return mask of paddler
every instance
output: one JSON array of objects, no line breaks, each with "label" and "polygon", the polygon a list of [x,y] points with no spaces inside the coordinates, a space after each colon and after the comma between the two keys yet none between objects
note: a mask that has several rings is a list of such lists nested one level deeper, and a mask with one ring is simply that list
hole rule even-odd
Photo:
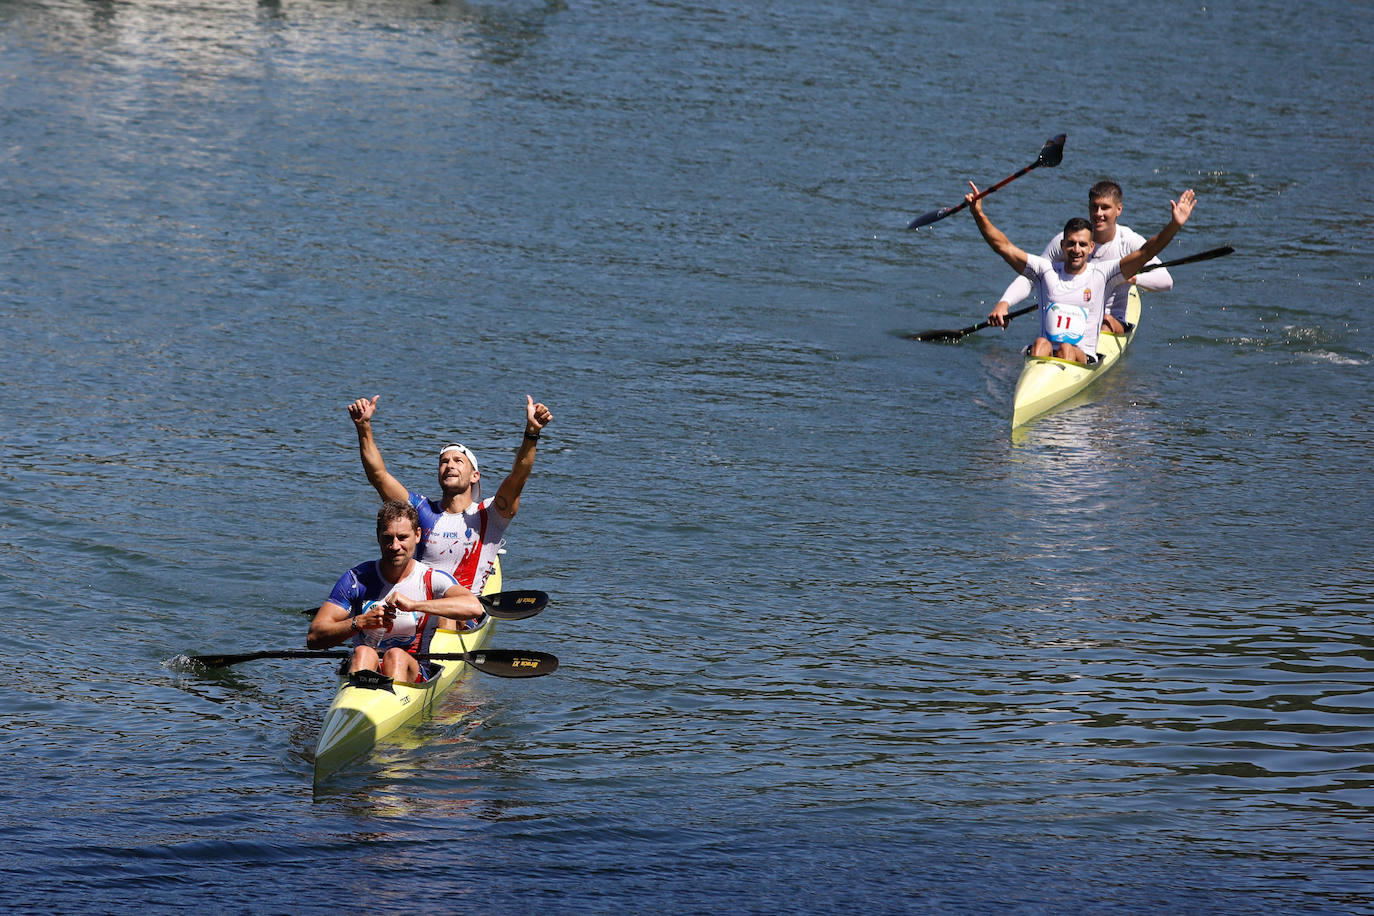
[{"label": "paddler", "polygon": [[430,638],[441,617],[460,622],[481,617],[484,611],[477,598],[450,575],[414,559],[420,535],[420,519],[414,507],[403,501],[386,501],[377,514],[376,529],[381,558],[352,567],[340,577],[312,620],[306,637],[309,649],[331,648],[352,638],[354,645],[347,669],[350,674],[364,670],[378,671],[394,680],[420,684],[430,675],[428,669],[414,655],[427,650]]},{"label": "paddler", "polygon": [[444,446],[438,454],[438,482],[442,499],[434,500],[409,490],[388,472],[372,432],[371,423],[379,397],[356,399],[347,409],[356,427],[362,464],[368,479],[383,500],[398,500],[414,506],[420,516],[421,532],[418,559],[448,573],[477,595],[494,567],[508,525],[517,513],[520,496],[533,468],[537,442],[544,427],[554,419],[548,408],[527,395],[524,432],[512,469],[492,497],[482,500],[480,474],[476,456],[466,446],[456,443]]},{"label": "paddler", "polygon": [[1039,297],[1040,333],[1027,352],[1034,357],[1053,356],[1087,365],[1097,361],[1096,344],[1105,309],[1106,290],[1113,284],[1128,281],[1152,258],[1159,254],[1187,221],[1195,204],[1195,193],[1190,189],[1182,193],[1178,201],[1170,201],[1171,217],[1166,226],[1139,249],[1120,258],[1090,261],[1093,245],[1091,224],[1079,216],[1067,222],[1061,237],[1062,263],[1028,254],[1013,244],[985,215],[976,184],[969,182],[972,192],[964,197],[985,240],[1016,272],[1037,283]]},{"label": "paddler", "polygon": [[[1117,223],[1123,208],[1123,193],[1119,184],[1110,180],[1102,180],[1093,185],[1089,192],[1089,216],[1093,245],[1089,260],[1116,260],[1143,247],[1147,240],[1129,227]],[[1125,319],[1131,282],[1148,291],[1167,291],[1173,289],[1173,280],[1167,269],[1160,268],[1145,271],[1132,280],[1116,284],[1108,289],[1103,330],[1119,334],[1126,332]],[[1006,327],[1009,307],[1017,304],[1032,292],[1033,286],[1029,279],[1023,276],[1012,282],[987,317],[990,325]],[[1056,234],[1046,245],[1041,257],[1053,261],[1063,261],[1062,234]],[[1146,266],[1160,263],[1155,257]]]}]

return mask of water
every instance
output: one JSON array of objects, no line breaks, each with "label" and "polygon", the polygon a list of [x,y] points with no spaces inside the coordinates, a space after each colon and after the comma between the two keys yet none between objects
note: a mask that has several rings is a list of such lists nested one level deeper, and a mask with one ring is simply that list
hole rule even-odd
[{"label": "water", "polygon": [[[6,614],[0,902],[13,912],[374,912],[487,910],[808,912],[844,904],[872,911],[1370,912],[1374,744],[1369,382],[1371,110],[1366,52],[1374,26],[1358,4],[963,4],[957,9],[895,4],[53,2],[0,3],[0,284],[6,370],[0,378],[0,589]],[[469,678],[436,716],[315,790],[310,757],[330,683],[313,662],[263,662],[205,675],[167,665],[178,653],[300,646],[306,620],[341,570],[370,556],[373,497],[358,469],[347,401],[380,393],[378,435],[393,473],[415,488],[431,486],[435,445],[459,436],[498,480],[517,446],[526,392],[556,412],[512,532],[506,582],[552,593],[549,611],[501,629],[495,644],[557,652],[559,673],[528,681]],[[1013,173],[1057,132],[1069,133],[1063,165],[1035,171],[987,199],[988,213],[1021,245],[1036,250],[1104,174],[1127,187],[1125,223],[1149,234],[1187,185],[1202,201],[1166,258],[1233,243],[1233,257],[1177,269],[1175,291],[1150,298],[1133,351],[1088,400],[1011,437],[1006,425],[1025,327],[929,346],[903,335],[978,321],[1011,277],[962,215],[910,234],[907,219]]]}]

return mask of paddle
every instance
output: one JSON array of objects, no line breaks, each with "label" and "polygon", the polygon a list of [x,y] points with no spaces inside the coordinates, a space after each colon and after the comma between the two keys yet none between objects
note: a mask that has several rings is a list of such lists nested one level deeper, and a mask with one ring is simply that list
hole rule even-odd
[{"label": "paddle", "polygon": [[[990,326],[990,321],[985,320],[974,325],[965,328],[952,330],[928,330],[909,335],[909,339],[926,342],[945,342],[958,340],[963,337]],[[1008,321],[1017,317],[1038,309],[1039,303],[1035,303],[1009,312],[1006,317]]]},{"label": "paddle", "polygon": [[[496,676],[516,678],[546,675],[556,670],[559,664],[556,657],[548,653],[519,650],[485,649],[466,653],[419,653],[415,657],[422,660],[461,660],[478,671]],[[262,659],[332,659],[347,658],[352,652],[346,649],[322,650],[265,650],[236,654],[181,656],[186,660],[207,668],[227,667],[244,662]]]},{"label": "paddle", "polygon": [[[909,339],[926,342],[943,342],[954,341],[992,325],[985,320],[974,325],[965,328],[953,330],[931,330],[909,335]],[[1137,274],[1161,268],[1169,268],[1214,259],[1234,253],[1234,248],[1228,245],[1154,265],[1148,265]],[[1037,309],[1038,303],[1011,311],[1007,316],[1008,321]]]},{"label": "paddle", "polygon": [[[1034,162],[1003,180],[979,192],[974,199],[980,199],[1040,166],[1056,167],[1062,160],[1066,134],[1060,134],[1047,141]],[[964,201],[955,206],[937,209],[915,218],[907,226],[908,231],[934,223],[962,210],[968,205],[968,201]]]},{"label": "paddle", "polygon": [[479,595],[478,599],[488,615],[496,619],[515,620],[531,617],[542,611],[548,603],[549,597],[547,593],[537,590],[508,590],[489,595]]},{"label": "paddle", "polygon": [[1227,245],[1180,258],[1153,265],[1148,265],[1142,268],[1137,274],[1161,268],[1168,268],[1222,257],[1234,253],[1235,249]]},{"label": "paddle", "polygon": [[[511,590],[488,595],[477,596],[479,602],[487,614],[495,619],[510,620],[526,619],[539,613],[548,605],[549,597],[547,593],[537,590]],[[313,607],[300,610],[302,614],[313,615],[318,612]]]}]

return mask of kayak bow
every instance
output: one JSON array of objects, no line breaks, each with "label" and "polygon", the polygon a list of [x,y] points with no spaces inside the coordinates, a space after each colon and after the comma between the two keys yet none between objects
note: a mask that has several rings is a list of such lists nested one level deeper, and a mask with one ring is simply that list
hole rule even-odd
[{"label": "kayak bow", "polygon": [[[467,663],[456,659],[432,663],[438,672],[423,684],[399,682],[373,672],[365,672],[362,677],[340,676],[333,700],[324,718],[315,754],[315,782],[319,782],[348,762],[368,752],[379,742],[413,720],[432,714],[439,701],[467,670]],[[494,619],[484,615],[476,629],[459,631],[440,627],[432,636],[428,652],[433,653],[478,652],[485,646],[494,629]],[[483,594],[491,594],[501,590],[501,575],[499,565],[484,584]]]}]

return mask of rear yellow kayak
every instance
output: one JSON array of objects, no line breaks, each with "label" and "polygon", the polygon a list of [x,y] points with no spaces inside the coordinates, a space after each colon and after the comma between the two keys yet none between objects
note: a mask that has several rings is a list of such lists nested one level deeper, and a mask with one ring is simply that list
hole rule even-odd
[{"label": "rear yellow kayak", "polygon": [[1133,284],[1129,294],[1127,312],[1127,333],[1119,335],[1103,332],[1098,339],[1098,362],[1090,367],[1071,361],[1052,357],[1027,357],[1015,391],[1011,426],[1015,428],[1047,412],[1087,388],[1118,362],[1135,336],[1141,316],[1141,303],[1138,289]]},{"label": "rear yellow kayak", "polygon": [[[424,684],[411,684],[378,677],[376,686],[354,685],[346,675],[340,677],[334,698],[324,718],[315,754],[315,781],[320,781],[348,762],[370,751],[376,743],[415,719],[432,714],[439,701],[468,668],[467,664],[459,659],[432,662],[440,672]],[[494,619],[484,615],[477,629],[461,631],[441,628],[434,633],[428,650],[433,653],[471,652],[483,648],[494,630]],[[484,585],[483,594],[492,594],[501,590],[501,574],[499,563]]]}]

